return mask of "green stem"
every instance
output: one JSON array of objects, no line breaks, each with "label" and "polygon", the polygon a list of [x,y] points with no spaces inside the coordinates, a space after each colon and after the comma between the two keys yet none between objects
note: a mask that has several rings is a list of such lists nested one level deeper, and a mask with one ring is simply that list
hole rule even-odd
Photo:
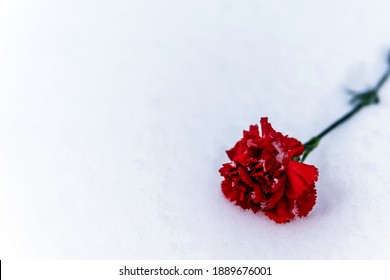
[{"label": "green stem", "polygon": [[390,58],[388,61],[388,68],[379,80],[374,88],[368,90],[361,93],[353,93],[354,95],[351,101],[351,103],[355,105],[353,109],[349,112],[344,115],[329,126],[317,135],[312,138],[304,144],[305,149],[301,161],[303,162],[307,157],[318,145],[321,139],[326,135],[337,127],[345,122],[358,112],[363,108],[370,105],[379,103],[379,96],[378,94],[380,90],[389,77],[390,75]]}]

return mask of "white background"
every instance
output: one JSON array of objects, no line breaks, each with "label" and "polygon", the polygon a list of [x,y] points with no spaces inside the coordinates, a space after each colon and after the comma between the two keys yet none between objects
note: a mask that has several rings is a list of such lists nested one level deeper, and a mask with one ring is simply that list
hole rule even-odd
[{"label": "white background", "polygon": [[[332,279],[336,276],[345,279],[365,279],[388,280],[390,274],[388,270],[389,260],[277,260],[27,260],[8,260],[2,263],[2,276],[8,280],[18,280],[22,279],[37,280],[50,280],[54,278],[59,280],[78,279],[94,279],[98,280],[115,279],[162,279],[170,277],[157,275],[155,269],[159,272],[161,267],[163,275],[169,271],[174,273],[176,268],[176,275],[182,273],[183,277],[173,275],[169,278],[183,279],[240,279],[244,280],[263,279],[282,280],[294,277],[302,280],[323,279]],[[234,276],[224,271],[224,267],[236,269]],[[190,276],[183,275],[190,273],[194,273]]]},{"label": "white background", "polygon": [[390,126],[390,88],[387,84],[381,93],[381,104],[365,109],[345,125],[326,137],[307,161],[320,169],[317,204],[309,217],[284,225],[277,225],[262,215],[244,211],[226,200],[221,193],[218,169],[228,159],[224,151],[232,147],[249,125],[257,123],[262,116],[268,116],[275,129],[304,142],[351,108],[344,88],[363,89],[375,82],[386,68],[385,57],[390,45],[390,1],[318,0],[277,1],[273,0],[119,1],[77,0],[57,1],[0,0],[0,258],[121,259],[390,259],[390,163]]}]

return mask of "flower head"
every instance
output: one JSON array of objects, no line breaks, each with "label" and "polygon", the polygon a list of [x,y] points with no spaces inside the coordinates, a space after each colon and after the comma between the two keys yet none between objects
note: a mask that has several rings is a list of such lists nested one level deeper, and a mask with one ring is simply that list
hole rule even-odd
[{"label": "flower head", "polygon": [[318,172],[316,167],[293,160],[293,158],[301,156],[304,151],[304,147],[298,140],[281,134],[273,129],[267,118],[261,118],[261,136],[257,125],[251,125],[249,131],[244,131],[242,139],[238,141],[234,147],[226,152],[231,162],[225,163],[219,171],[224,178],[222,185],[222,191],[228,199],[244,209],[250,209],[256,213],[260,211],[277,223],[286,223],[297,217],[306,217],[316,203],[316,194],[315,183],[318,178]]}]

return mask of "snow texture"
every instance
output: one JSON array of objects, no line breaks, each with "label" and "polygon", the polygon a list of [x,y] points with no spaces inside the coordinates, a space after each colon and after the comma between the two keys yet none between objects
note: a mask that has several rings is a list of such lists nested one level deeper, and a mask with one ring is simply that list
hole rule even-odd
[{"label": "snow texture", "polygon": [[373,84],[386,68],[385,57],[390,45],[390,2],[386,0],[299,0],[291,1],[257,0],[240,1],[224,0],[134,0],[73,0],[63,1],[41,0],[0,0],[0,258],[89,259],[390,259],[390,148],[390,84],[383,88],[380,104],[365,109],[345,125],[325,138],[306,161],[320,168],[317,205],[308,217],[283,225],[277,225],[262,215],[244,211],[226,200],[221,193],[218,169],[228,160],[225,151],[233,146],[250,124],[258,124],[260,117],[267,116],[276,130],[305,141],[350,109],[345,88],[362,89]]}]

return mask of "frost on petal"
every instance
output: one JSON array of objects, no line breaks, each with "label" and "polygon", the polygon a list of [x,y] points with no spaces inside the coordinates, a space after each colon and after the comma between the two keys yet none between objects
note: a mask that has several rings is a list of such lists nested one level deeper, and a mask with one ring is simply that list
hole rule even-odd
[{"label": "frost on petal", "polygon": [[287,155],[285,151],[282,146],[280,141],[273,141],[272,143],[277,152],[276,156],[275,154],[275,159],[280,163],[282,163],[284,159],[285,159]]},{"label": "frost on petal", "polygon": [[269,122],[267,118],[260,118],[261,125],[262,137],[266,138],[271,140],[271,142],[274,147],[276,151],[276,157],[279,162],[287,163],[285,162],[293,157],[300,156],[304,151],[304,147],[301,142],[296,139],[280,133],[275,131]]}]

